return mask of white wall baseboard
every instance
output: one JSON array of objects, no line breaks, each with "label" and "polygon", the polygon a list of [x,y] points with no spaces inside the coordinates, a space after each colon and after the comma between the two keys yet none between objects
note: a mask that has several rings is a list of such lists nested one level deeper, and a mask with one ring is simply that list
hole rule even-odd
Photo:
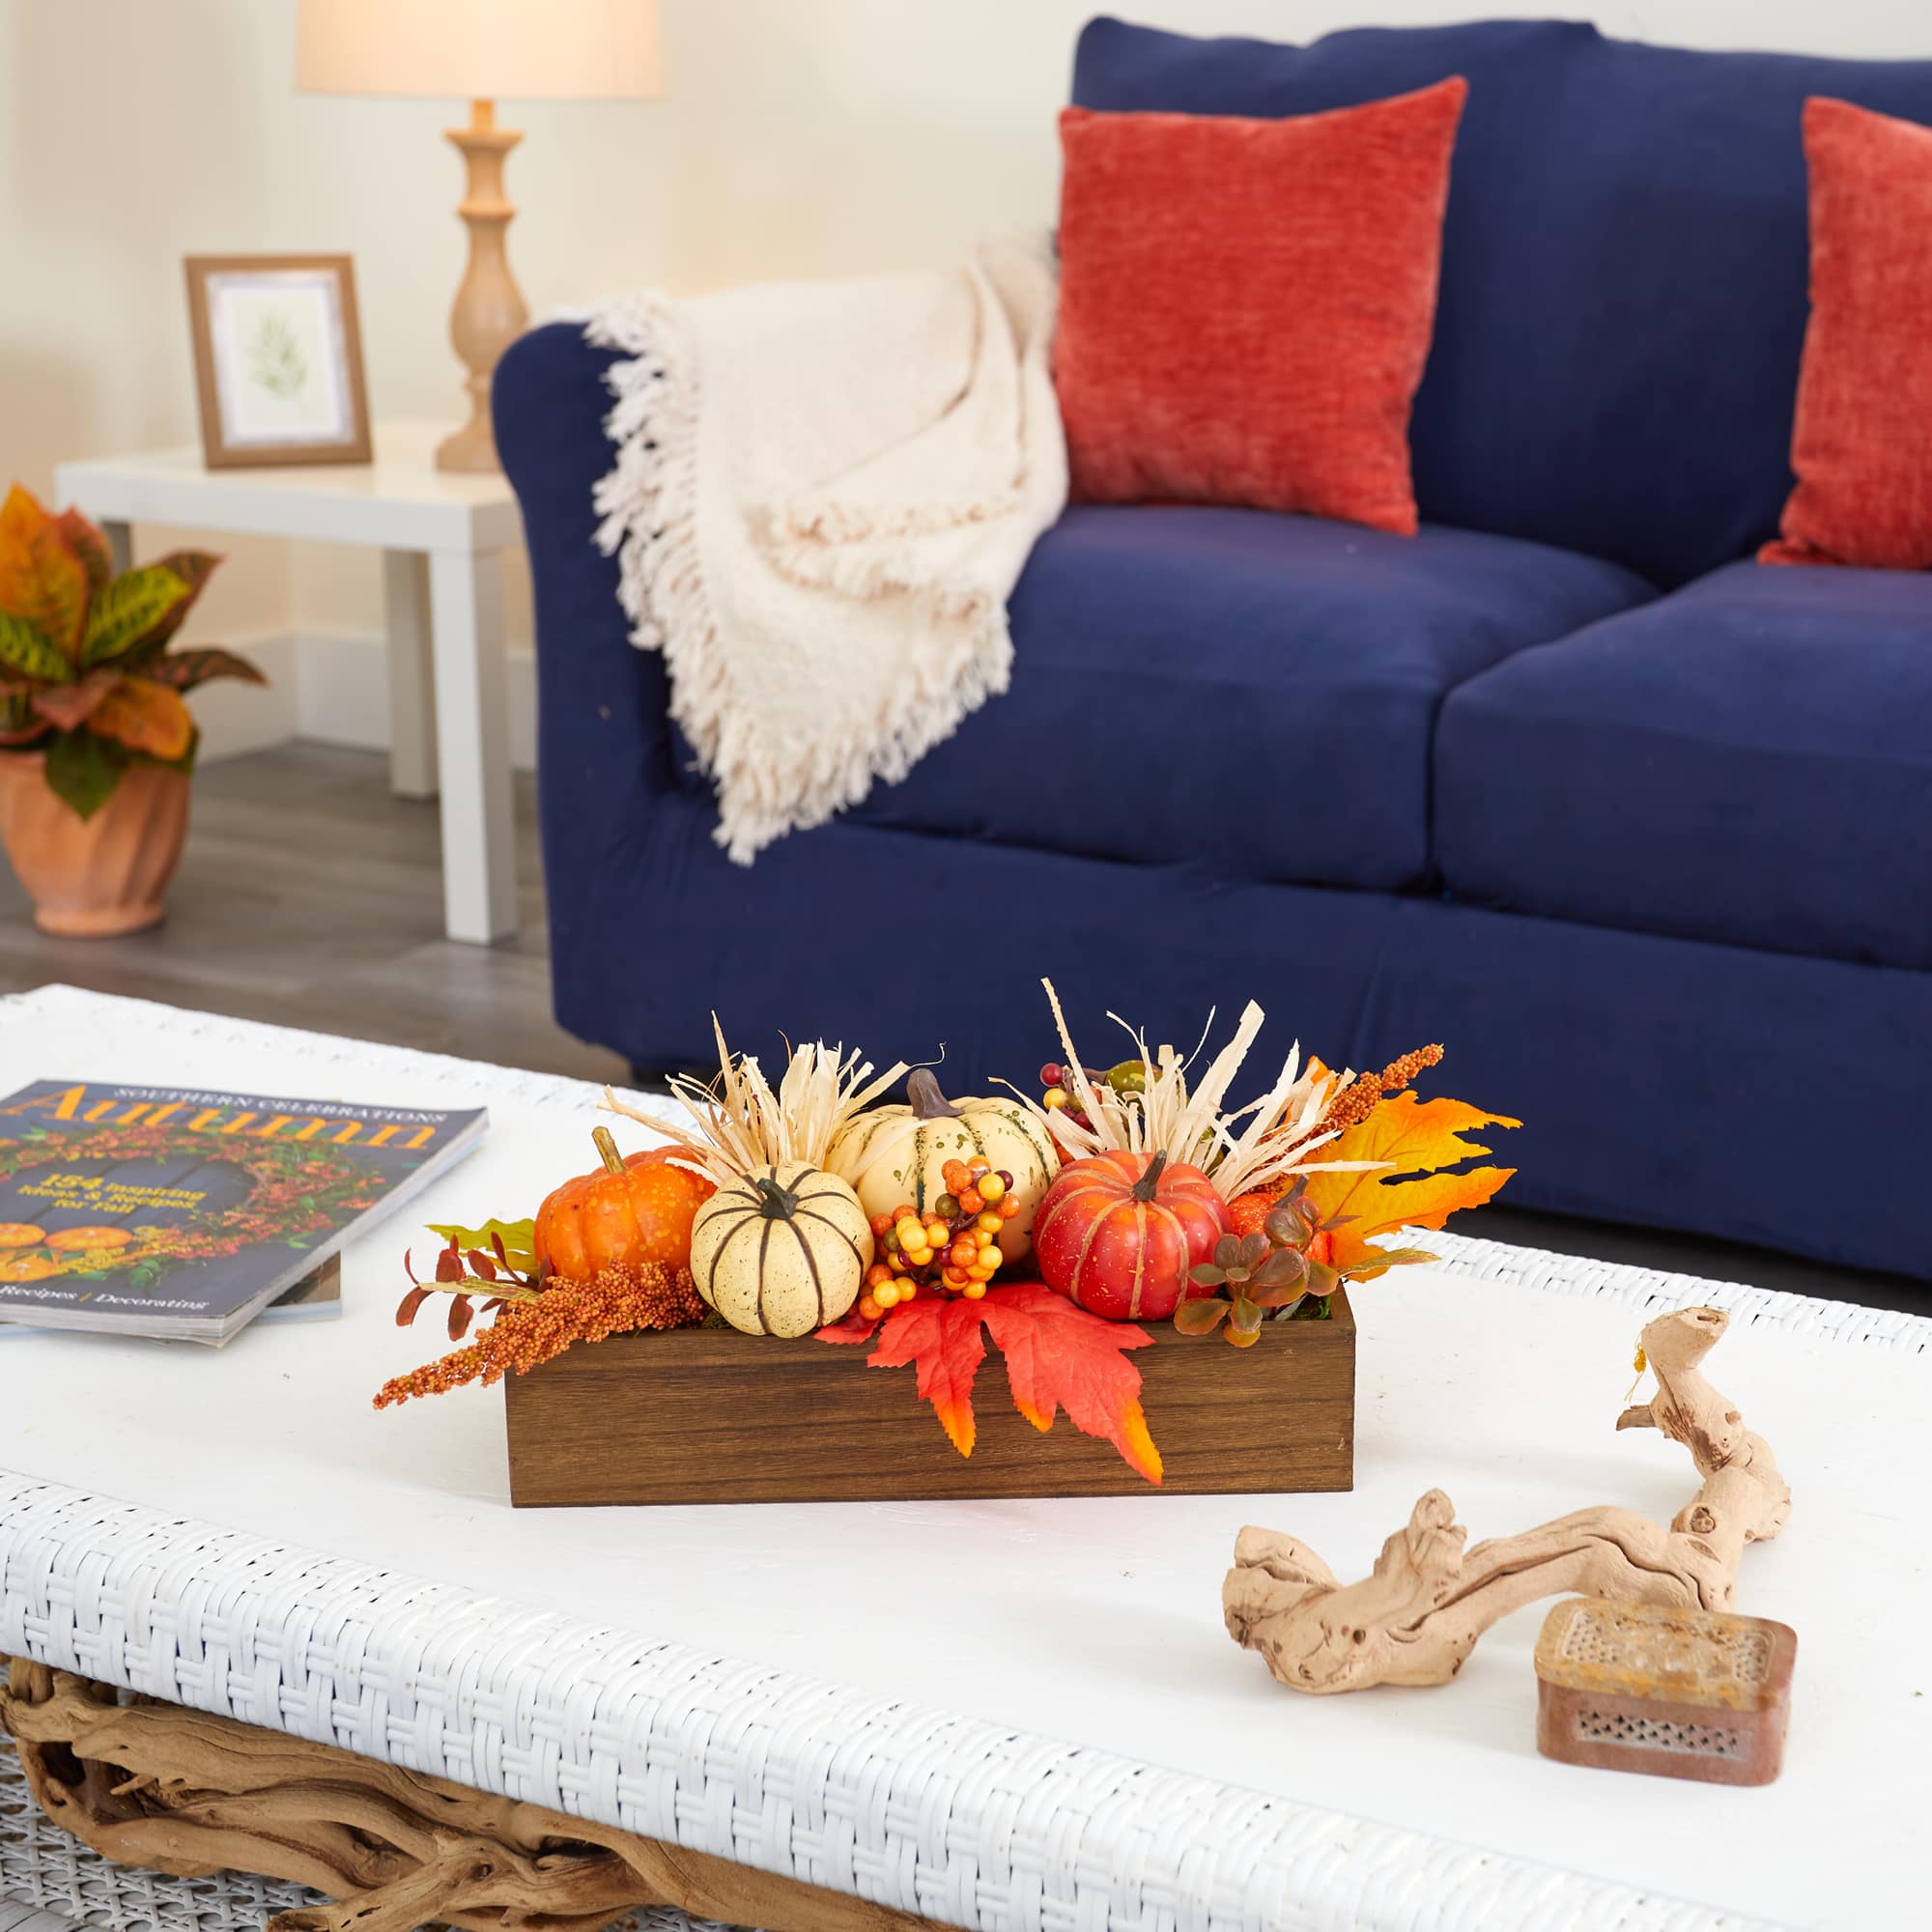
[{"label": "white wall baseboard", "polygon": [[[276,634],[233,643],[232,647],[257,664],[270,681],[268,689],[227,682],[206,686],[190,699],[202,728],[202,758],[213,760],[266,749],[297,738],[387,752],[390,742],[386,645],[378,634],[305,632]],[[512,649],[506,655],[510,756],[515,770],[535,769],[535,667],[531,651]]]}]

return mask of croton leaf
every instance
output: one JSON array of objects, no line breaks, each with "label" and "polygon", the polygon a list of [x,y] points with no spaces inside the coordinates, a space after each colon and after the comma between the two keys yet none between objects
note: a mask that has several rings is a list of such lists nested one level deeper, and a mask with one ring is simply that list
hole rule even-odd
[{"label": "croton leaf", "polygon": [[144,659],[158,652],[179,630],[187,617],[208,579],[221,559],[216,554],[185,551],[172,553],[156,561],[151,568],[168,571],[187,586],[187,596],[170,609],[137,643],[129,647],[137,657]]},{"label": "croton leaf", "polygon": [[213,679],[231,677],[266,686],[268,679],[255,664],[234,652],[214,645],[180,651],[154,658],[141,666],[141,675],[182,693]]},{"label": "croton leaf", "polygon": [[75,730],[88,720],[100,703],[121,680],[121,674],[111,668],[91,671],[73,683],[38,687],[31,695],[32,707],[40,716],[63,730]]},{"label": "croton leaf", "polygon": [[94,709],[88,720],[88,730],[162,762],[176,762],[187,756],[195,738],[192,716],[178,694],[145,677],[123,676]]},{"label": "croton leaf", "polygon": [[90,730],[80,730],[57,735],[46,752],[44,773],[49,787],[83,819],[89,818],[104,804],[119,782],[128,758],[118,746],[95,736]]},{"label": "croton leaf", "polygon": [[54,521],[58,531],[82,564],[91,593],[98,592],[113,578],[114,570],[111,550],[101,530],[77,509],[71,507],[58,514]]},{"label": "croton leaf", "polygon": [[0,506],[0,610],[25,620],[72,660],[77,661],[89,605],[89,586],[86,566],[65,539],[58,525],[30,493],[15,484]]},{"label": "croton leaf", "polygon": [[0,684],[0,747],[14,748],[26,745],[45,735],[48,725],[33,711],[31,687]]},{"label": "croton leaf", "polygon": [[89,666],[106,663],[150,640],[162,622],[193,597],[193,587],[165,564],[156,564],[129,571],[103,587],[95,597],[89,612],[82,660]]},{"label": "croton leaf", "polygon": [[39,683],[60,683],[73,676],[73,666],[61,649],[26,618],[0,610],[0,667]]},{"label": "croton leaf", "polygon": [[980,1301],[924,1295],[892,1310],[875,1325],[854,1318],[820,1331],[819,1340],[858,1344],[877,1332],[871,1367],[915,1366],[919,1395],[932,1404],[947,1434],[962,1455],[971,1456],[978,1434],[971,1394],[984,1352],[982,1324],[1005,1358],[1010,1392],[1019,1410],[1037,1429],[1048,1430],[1063,1407],[1078,1430],[1113,1443],[1126,1461],[1151,1483],[1161,1481],[1161,1463],[1140,1403],[1141,1376],[1124,1352],[1150,1345],[1151,1338],[1139,1327],[1101,1321],[1038,1283],[995,1287]]},{"label": "croton leaf", "polygon": [[1349,1224],[1333,1231],[1332,1264],[1354,1279],[1370,1279],[1396,1264],[1386,1252],[1370,1244],[1371,1236],[1406,1224],[1440,1229],[1450,1213],[1487,1202],[1515,1171],[1488,1165],[1451,1173],[1457,1164],[1491,1151],[1463,1136],[1487,1125],[1515,1128],[1520,1122],[1446,1097],[1421,1101],[1411,1092],[1382,1100],[1364,1121],[1350,1127],[1322,1151],[1324,1158],[1387,1163],[1377,1172],[1316,1172],[1308,1175],[1306,1196],[1330,1223],[1346,1215]]}]

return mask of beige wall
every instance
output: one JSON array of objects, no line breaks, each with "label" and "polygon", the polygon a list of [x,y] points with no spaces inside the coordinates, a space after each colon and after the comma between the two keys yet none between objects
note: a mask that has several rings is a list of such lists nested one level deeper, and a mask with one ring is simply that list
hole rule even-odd
[{"label": "beige wall", "polygon": [[[371,393],[378,414],[452,414],[456,393],[442,318],[461,266],[457,160],[437,136],[455,110],[436,103],[298,98],[291,85],[294,0],[0,0],[0,470],[45,490],[58,458],[192,439],[194,417],[178,260],[188,250],[349,249],[356,257]],[[663,0],[670,96],[657,104],[536,105],[506,110],[528,137],[512,163],[515,259],[535,312],[649,280],[686,291],[756,276],[826,273],[945,260],[990,222],[1050,220],[1057,183],[1053,117],[1065,95],[1072,40],[1093,0]],[[1901,56],[1930,52],[1923,0],[1606,0],[1599,7],[1457,0],[1122,0],[1123,14],[1174,27],[1305,38],[1334,25],[1550,13],[1596,17],[1609,32],[1662,41]],[[380,619],[375,560],[355,554],[237,545],[202,628],[225,634],[375,629]]]}]

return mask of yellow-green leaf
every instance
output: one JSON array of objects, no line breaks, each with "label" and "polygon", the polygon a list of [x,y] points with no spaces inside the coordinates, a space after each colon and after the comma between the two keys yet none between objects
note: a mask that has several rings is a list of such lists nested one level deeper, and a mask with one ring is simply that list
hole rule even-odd
[{"label": "yellow-green leaf", "polygon": [[1446,1097],[1420,1102],[1413,1093],[1404,1093],[1380,1102],[1367,1118],[1320,1151],[1322,1160],[1386,1162],[1379,1171],[1316,1172],[1307,1176],[1307,1196],[1329,1220],[1351,1217],[1332,1232],[1332,1263],[1356,1279],[1368,1279],[1395,1264],[1395,1258],[1371,1245],[1368,1236],[1406,1224],[1440,1230],[1450,1213],[1489,1201],[1515,1170],[1489,1166],[1451,1172],[1463,1161],[1486,1155],[1491,1151],[1463,1137],[1469,1131],[1491,1125],[1515,1128],[1520,1122]]},{"label": "yellow-green leaf", "polygon": [[88,618],[82,663],[93,666],[107,662],[147,640],[169,615],[193,595],[192,587],[166,565],[153,565],[133,570],[108,583],[95,598]]},{"label": "yellow-green leaf", "polygon": [[27,619],[6,611],[0,611],[0,664],[10,670],[40,683],[64,683],[71,677],[73,668],[64,653]]},{"label": "yellow-green leaf", "polygon": [[87,730],[165,763],[185,758],[193,743],[194,729],[191,716],[179,695],[147,679],[128,675],[92,710]]},{"label": "yellow-green leaf", "polygon": [[468,1228],[455,1224],[429,1224],[429,1231],[441,1238],[445,1244],[452,1242],[464,1250],[478,1249],[491,1253],[494,1236],[502,1238],[507,1264],[521,1273],[529,1274],[535,1272],[534,1219],[528,1219],[513,1222],[493,1218],[476,1228]]},{"label": "yellow-green leaf", "polygon": [[0,611],[23,619],[71,659],[78,657],[88,609],[89,589],[86,568],[63,537],[58,525],[27,491],[15,484],[0,506]]},{"label": "yellow-green leaf", "polygon": [[216,554],[198,552],[176,552],[156,560],[155,567],[169,570],[188,587],[188,597],[169,611],[136,647],[146,659],[176,634],[192,609],[208,580],[222,559]]}]

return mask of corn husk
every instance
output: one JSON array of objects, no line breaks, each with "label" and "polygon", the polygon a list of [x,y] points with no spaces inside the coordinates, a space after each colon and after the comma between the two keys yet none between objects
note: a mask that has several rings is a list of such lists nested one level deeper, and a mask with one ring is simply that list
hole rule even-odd
[{"label": "corn husk", "polygon": [[691,1126],[648,1116],[627,1105],[606,1087],[603,1108],[639,1122],[671,1139],[691,1157],[672,1161],[724,1186],[748,1173],[795,1161],[823,1167],[835,1136],[845,1123],[907,1074],[907,1064],[897,1063],[879,1075],[860,1053],[815,1041],[794,1048],[777,1088],[773,1089],[755,1057],[732,1053],[713,1014],[721,1071],[708,1084],[690,1076],[674,1076],[668,1085],[691,1118]]},{"label": "corn husk", "polygon": [[1250,1000],[1233,1036],[1190,1087],[1186,1070],[1206,1047],[1213,1014],[1198,1046],[1185,1060],[1169,1044],[1151,1051],[1144,1033],[1111,1011],[1108,1016],[1127,1034],[1144,1069],[1145,1091],[1127,1095],[1086,1078],[1053,984],[1042,980],[1065,1058],[1065,1084],[1089,1122],[1084,1127],[1064,1110],[1049,1110],[1010,1083],[1002,1082],[1075,1156],[1101,1152],[1166,1153],[1170,1162],[1186,1162],[1208,1174],[1225,1199],[1309,1171],[1363,1171],[1388,1165],[1381,1162],[1317,1160],[1309,1157],[1337,1136],[1319,1127],[1330,1100],[1353,1076],[1302,1061],[1297,1041],[1270,1088],[1252,1102],[1230,1108],[1226,1098],[1265,1018],[1263,1009]]}]

